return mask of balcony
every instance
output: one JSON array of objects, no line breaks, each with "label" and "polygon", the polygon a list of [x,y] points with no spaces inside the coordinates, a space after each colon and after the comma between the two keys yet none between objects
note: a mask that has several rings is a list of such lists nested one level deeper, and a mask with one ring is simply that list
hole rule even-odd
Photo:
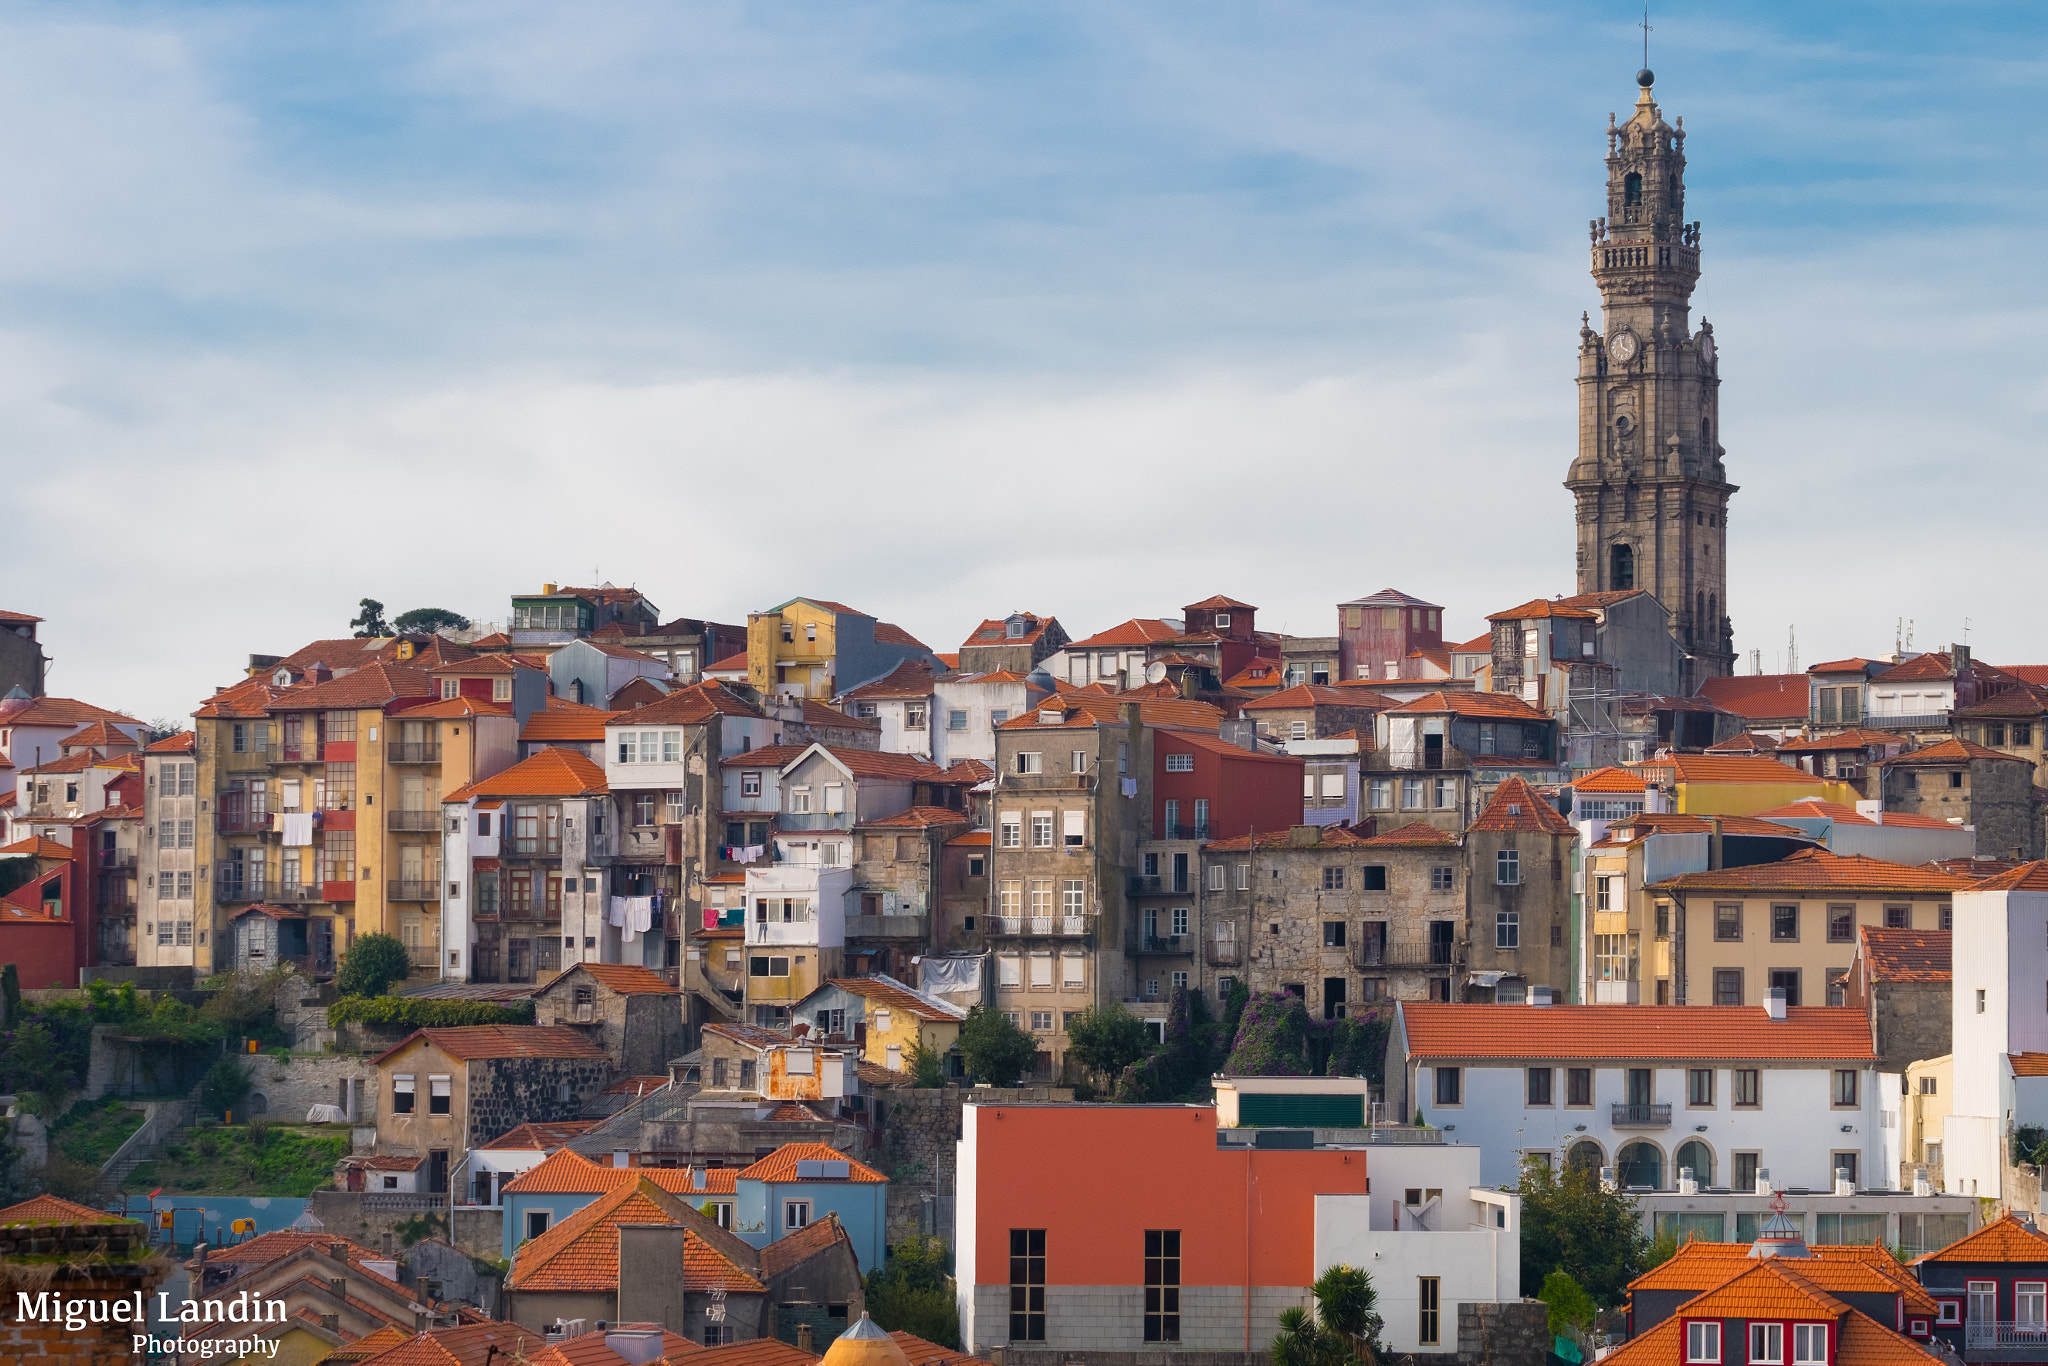
[{"label": "balcony", "polygon": [[269,833],[272,828],[272,816],[266,811],[255,811],[222,809],[215,813],[216,830],[223,834],[250,834]]},{"label": "balcony", "polygon": [[1128,893],[1132,896],[1175,895],[1187,895],[1191,893],[1191,885],[1189,879],[1155,875],[1131,875],[1128,882]]},{"label": "balcony", "polygon": [[395,764],[439,764],[441,747],[438,742],[422,742],[397,741],[386,744],[386,760]]},{"label": "balcony", "polygon": [[440,815],[437,810],[386,809],[387,829],[394,832],[438,832]]},{"label": "balcony", "polygon": [[438,966],[438,949],[431,945],[408,944],[407,949],[408,962],[412,967],[420,969],[432,969]]},{"label": "balcony", "polygon": [[1126,935],[1125,953],[1132,956],[1159,955],[1192,956],[1196,949],[1196,940],[1194,935],[1168,935],[1148,934],[1141,931],[1132,931]]},{"label": "balcony", "polygon": [[1000,773],[997,780],[1000,789],[1017,792],[1090,791],[1095,787],[1096,774],[1079,774],[1064,772],[1033,774]]},{"label": "balcony", "polygon": [[282,747],[269,751],[271,765],[296,765],[323,762],[321,746],[317,744],[302,744],[296,746]]},{"label": "balcony", "polygon": [[1081,937],[1090,934],[1094,917],[1077,915],[1073,916],[1055,916],[989,917],[984,922],[988,935],[997,938],[1038,937]]},{"label": "balcony", "polygon": [[1836,723],[1843,725],[1856,725],[1865,728],[1881,730],[1926,730],[1947,729],[1950,724],[1950,714],[1946,712],[1901,715],[1891,714],[1877,714],[1865,716],[1860,722]]},{"label": "balcony", "polygon": [[215,883],[215,897],[218,902],[226,903],[262,901],[266,899],[266,892],[274,889],[262,879],[251,880],[222,878]]},{"label": "balcony", "polygon": [[321,883],[295,884],[272,883],[267,885],[267,893],[260,898],[278,904],[315,903],[323,900],[323,887]]},{"label": "balcony", "polygon": [[1361,968],[1424,968],[1452,966],[1457,957],[1458,944],[1448,941],[1430,942],[1361,943],[1354,946],[1352,957],[1354,965]]},{"label": "balcony", "polygon": [[100,850],[98,865],[101,869],[109,871],[132,871],[137,866],[138,856],[137,851],[132,849]]},{"label": "balcony", "polygon": [[777,816],[776,821],[777,830],[785,832],[806,831],[843,831],[850,828],[850,814],[843,812],[824,813],[784,813]]},{"label": "balcony", "polygon": [[1210,826],[1206,823],[1191,825],[1163,825],[1157,839],[1166,840],[1207,841],[1210,837]]},{"label": "balcony", "polygon": [[110,900],[102,900],[97,907],[98,912],[102,917],[113,916],[133,917],[137,911],[137,904],[132,897],[124,893]]},{"label": "balcony", "polygon": [[387,881],[387,900],[402,901],[439,901],[439,882],[431,880],[393,879]]},{"label": "balcony", "polygon": [[265,769],[272,761],[272,752],[268,747],[238,751],[231,750],[220,754],[220,765],[227,772],[247,772]]},{"label": "balcony", "polygon": [[927,921],[923,915],[852,915],[845,918],[845,936],[849,941],[858,940],[896,938],[923,939]]},{"label": "balcony", "polygon": [[[2048,1347],[2048,1323],[2038,1321],[2008,1322],[1973,1320],[1965,1324],[1965,1349],[2010,1350],[2028,1349],[2035,1352]],[[2037,1356],[2030,1355],[2013,1358],[2017,1360],[2035,1360]]]},{"label": "balcony", "polygon": [[1243,952],[1241,944],[1235,938],[1226,940],[1213,939],[1208,942],[1205,949],[1205,960],[1209,965],[1218,967],[1237,966],[1243,962]]},{"label": "balcony", "polygon": [[1672,1103],[1651,1103],[1613,1102],[1611,1106],[1610,1127],[1617,1129],[1644,1129],[1667,1128],[1672,1124]]}]

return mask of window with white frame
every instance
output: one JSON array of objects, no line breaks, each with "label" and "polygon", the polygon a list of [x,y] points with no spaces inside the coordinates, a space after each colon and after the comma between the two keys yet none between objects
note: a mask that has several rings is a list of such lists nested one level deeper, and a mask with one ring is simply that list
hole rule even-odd
[{"label": "window with white frame", "polygon": [[1021,775],[1034,775],[1042,773],[1042,754],[1038,752],[1018,752],[1016,756],[1016,772]]},{"label": "window with white frame", "polygon": [[1176,753],[1167,753],[1165,757],[1165,772],[1191,772],[1193,768],[1193,755],[1189,753]]},{"label": "window with white frame", "polygon": [[1342,800],[1346,794],[1346,775],[1342,772],[1326,772],[1320,775],[1321,795],[1326,800]]},{"label": "window with white frame", "polygon": [[1497,850],[1496,861],[1496,881],[1499,886],[1519,885],[1521,881],[1518,850],[1510,849]]},{"label": "window with white frame", "polygon": [[1502,910],[1496,913],[1496,947],[1500,949],[1514,949],[1519,947],[1519,912]]},{"label": "window with white frame", "polygon": [[1775,1322],[1752,1322],[1749,1327],[1749,1339],[1748,1362],[1753,1366],[1778,1366],[1784,1361],[1783,1324]]},{"label": "window with white frame", "polygon": [[1370,779],[1367,788],[1368,806],[1375,810],[1386,810],[1392,807],[1392,780],[1383,778]]},{"label": "window with white frame", "polygon": [[1225,890],[1226,872],[1225,866],[1221,864],[1216,864],[1208,867],[1206,871],[1206,881],[1208,889],[1214,891]]},{"label": "window with white frame", "polygon": [[1082,810],[1069,810],[1062,813],[1063,823],[1063,843],[1066,848],[1077,850],[1086,846],[1086,812]]},{"label": "window with white frame", "polygon": [[1686,1362],[1691,1363],[1719,1363],[1721,1359],[1721,1322],[1708,1320],[1691,1320],[1686,1323]]},{"label": "window with white frame", "polygon": [[1022,848],[1022,814],[1014,812],[1007,812],[1002,814],[999,826],[999,847],[1013,849]]},{"label": "window with white frame", "polygon": [[1069,917],[1080,917],[1086,914],[1086,879],[1062,879],[1061,888],[1062,915]]},{"label": "window with white frame", "polygon": [[964,709],[948,709],[948,731],[953,732],[965,732],[968,728],[969,712]]},{"label": "window with white frame", "polygon": [[1031,848],[1053,848],[1053,814],[1049,811],[1031,812]]},{"label": "window with white frame", "polygon": [[1237,890],[1248,890],[1250,880],[1250,864],[1246,863],[1236,864],[1236,874],[1235,885]]},{"label": "window with white frame", "polygon": [[1793,1362],[1798,1363],[1825,1363],[1828,1359],[1827,1352],[1828,1332],[1826,1323],[1801,1323],[1793,1325]]},{"label": "window with white frame", "polygon": [[1077,750],[1070,753],[1070,772],[1077,774],[1087,773],[1088,752],[1084,750]]},{"label": "window with white frame", "polygon": [[808,1200],[785,1200],[784,1205],[784,1214],[783,1223],[786,1231],[795,1231],[807,1227],[811,1221],[812,1202]]},{"label": "window with white frame", "polygon": [[811,812],[811,790],[808,785],[790,787],[788,795],[788,811],[794,814],[803,814]]},{"label": "window with white frame", "polygon": [[759,797],[762,792],[762,773],[750,771],[742,773],[740,790],[743,797]]},{"label": "window with white frame", "polygon": [[1185,907],[1177,907],[1172,909],[1170,918],[1171,934],[1178,938],[1188,936],[1191,913],[1191,908]]}]

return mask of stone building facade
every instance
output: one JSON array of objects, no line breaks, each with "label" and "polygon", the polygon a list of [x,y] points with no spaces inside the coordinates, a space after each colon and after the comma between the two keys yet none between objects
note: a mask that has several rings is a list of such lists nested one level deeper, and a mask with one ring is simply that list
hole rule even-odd
[{"label": "stone building facade", "polygon": [[1464,999],[1510,1003],[1539,999],[1539,988],[1549,988],[1551,1000],[1562,1003],[1571,996],[1575,919],[1572,913],[1572,863],[1577,829],[1522,779],[1513,777],[1496,789],[1487,808],[1465,834],[1465,855],[1471,875],[1469,903],[1470,947]]},{"label": "stone building facade", "polygon": [[1899,929],[1860,925],[1858,952],[1849,972],[1845,990],[1846,1003],[1864,1009],[1869,1016],[1881,1072],[1905,1074],[1910,1066],[1949,1055],[1953,1038],[1951,931]]},{"label": "stone building facade", "polygon": [[48,662],[37,640],[37,627],[42,619],[28,614],[0,611],[0,695],[17,688],[30,697],[44,696],[44,677]]},{"label": "stone building facade", "polygon": [[1635,111],[1625,123],[1608,126],[1606,215],[1591,222],[1591,267],[1602,296],[1603,327],[1582,323],[1579,353],[1579,449],[1566,481],[1577,502],[1579,594],[1643,588],[1657,597],[1690,656],[1681,692],[1691,695],[1702,678],[1732,672],[1732,628],[1726,615],[1726,506],[1736,487],[1726,479],[1718,407],[1718,368],[1713,329],[1704,321],[1693,331],[1688,305],[1700,271],[1700,227],[1685,220],[1684,126],[1667,124],[1652,96],[1650,71],[1643,71]]},{"label": "stone building facade", "polygon": [[1389,1000],[1450,1000],[1464,950],[1465,876],[1458,838],[1420,822],[1369,839],[1345,828],[1311,826],[1208,844],[1203,850],[1203,957],[1221,997],[1241,981],[1254,993],[1287,992],[1302,996],[1312,1017],[1330,1019]]},{"label": "stone building facade", "polygon": [[573,1027],[608,1053],[618,1074],[625,1077],[666,1076],[670,1061],[688,1051],[689,1044],[680,991],[659,974],[643,966],[614,963],[581,963],[560,974],[534,995],[536,1023]]},{"label": "stone building facade", "polygon": [[1975,828],[1978,855],[2025,860],[2043,856],[2043,805],[2034,796],[2034,764],[2024,755],[1998,751],[1963,739],[1950,739],[1884,760],[1881,786],[1884,809],[1952,821]]}]

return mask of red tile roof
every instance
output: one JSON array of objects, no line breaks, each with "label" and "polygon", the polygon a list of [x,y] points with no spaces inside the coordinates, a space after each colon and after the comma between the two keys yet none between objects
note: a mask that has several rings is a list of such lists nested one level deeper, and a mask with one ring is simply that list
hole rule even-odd
[{"label": "red tile roof", "polygon": [[580,707],[575,710],[557,710],[552,708],[531,713],[518,738],[523,742],[562,742],[577,743],[604,742],[605,727],[616,718],[630,714]]},{"label": "red tile roof", "polygon": [[460,802],[475,797],[518,798],[603,795],[608,792],[604,771],[580,751],[561,747],[549,747],[497,774],[465,785],[448,794],[442,801]]},{"label": "red tile roof", "polygon": [[[1864,1293],[1904,1295],[1909,1313],[1935,1314],[1938,1305],[1910,1274],[1882,1248],[1871,1245],[1819,1245],[1808,1246],[1812,1256],[1800,1259],[1797,1274],[1828,1293]],[[1630,1291],[1659,1290],[1699,1293],[1717,1289],[1748,1269],[1750,1243],[1723,1243],[1694,1240],[1683,1243],[1670,1259],[1631,1281]]]},{"label": "red tile roof", "polygon": [[670,985],[662,975],[644,966],[619,963],[584,962],[573,966],[566,975],[581,971],[612,991],[622,994],[676,994],[679,989]]},{"label": "red tile roof", "polygon": [[856,687],[843,695],[845,699],[865,700],[923,698],[931,696],[935,690],[937,676],[931,665],[922,660],[905,660],[883,677]]},{"label": "red tile roof", "polygon": [[1884,672],[1884,681],[1889,684],[1904,681],[1923,681],[1944,680],[1954,677],[1953,657],[1947,652],[1928,652],[1893,666]]},{"label": "red tile roof", "polygon": [[1590,620],[1597,620],[1594,612],[1575,606],[1567,605],[1562,599],[1548,600],[1539,598],[1509,609],[1487,615],[1490,621],[1555,618]]},{"label": "red tile roof", "polygon": [[[504,1187],[510,1193],[595,1193],[611,1191],[642,1178],[649,1179],[666,1192],[685,1197],[735,1193],[736,1167],[705,1169],[653,1167],[617,1168],[597,1163],[566,1147],[561,1147]],[[705,1187],[699,1191],[694,1184],[697,1175],[705,1176]]]},{"label": "red tile roof", "polygon": [[903,1010],[923,1020],[945,1023],[957,1023],[965,1018],[966,1010],[930,998],[885,975],[826,979],[830,984],[884,1008]]},{"label": "red tile roof", "polygon": [[[609,1329],[596,1329],[557,1341],[527,1359],[531,1366],[627,1366],[625,1358],[607,1344],[607,1332],[642,1328],[640,1324],[611,1324]],[[704,1351],[703,1346],[664,1328],[661,1333],[661,1358],[686,1357]],[[651,1323],[643,1326],[651,1330],[660,1326]]]},{"label": "red tile roof", "polygon": [[1457,837],[1425,822],[1410,823],[1390,831],[1365,838],[1359,843],[1373,847],[1457,847],[1459,842]]},{"label": "red tile roof", "polygon": [[70,860],[72,852],[69,847],[39,835],[34,835],[0,848],[0,857],[25,855],[40,859]]},{"label": "red tile roof", "polygon": [[689,1357],[690,1366],[806,1366],[821,1359],[774,1338],[758,1338],[733,1344],[707,1349]]},{"label": "red tile roof", "polygon": [[1949,891],[1972,887],[1972,880],[1929,867],[1905,865],[1860,855],[1838,855],[1819,848],[1800,849],[1779,862],[1682,874],[1651,885],[1670,890],[1785,891],[1802,890]]},{"label": "red tile roof", "polygon": [[1017,613],[1026,619],[1027,629],[1022,636],[1008,637],[1006,619],[987,619],[981,622],[961,644],[961,650],[980,645],[1025,644],[1037,643],[1048,625],[1053,624],[1053,618],[1029,613]]},{"label": "red tile roof", "polygon": [[1952,980],[1951,932],[1943,930],[1919,930],[1864,925],[1859,927],[1862,951],[1871,980],[1885,982],[1947,982]]},{"label": "red tile roof", "polygon": [[646,1169],[628,1170],[635,1179],[600,1197],[525,1244],[517,1252],[505,1287],[520,1292],[616,1291],[619,1274],[619,1225],[685,1223],[683,1271],[686,1290],[693,1292],[765,1293],[765,1287],[728,1255],[713,1247],[697,1229],[703,1217],[652,1182]]},{"label": "red tile roof", "polygon": [[947,841],[947,847],[966,846],[991,847],[992,843],[991,831],[985,829],[978,829],[956,837]]},{"label": "red tile roof", "polygon": [[2038,1263],[2048,1262],[2048,1237],[2028,1227],[2009,1212],[1945,1248],[1915,1258],[1914,1265],[1930,1262],[1991,1263],[2001,1262]]},{"label": "red tile roof", "polygon": [[1806,672],[1811,675],[1855,673],[1862,673],[1874,668],[1880,671],[1886,670],[1892,667],[1890,661],[1856,657],[1850,657],[1845,659],[1809,666]]},{"label": "red tile roof", "polygon": [[842,1244],[847,1251],[849,1265],[857,1261],[851,1242],[836,1213],[832,1212],[800,1230],[768,1244],[761,1249],[760,1266],[764,1278],[777,1276]]},{"label": "red tile roof", "polygon": [[1774,752],[1779,746],[1779,740],[1746,730],[1728,739],[1707,747],[1706,753]]},{"label": "red tile roof", "polygon": [[2008,1055],[2014,1076],[2022,1077],[2039,1077],[2048,1076],[2048,1053],[2034,1052],[2021,1052]]},{"label": "red tile roof", "polygon": [[1289,687],[1244,704],[1244,711],[1296,709],[1325,705],[1360,707],[1378,706],[1389,709],[1399,705],[1396,700],[1373,693],[1342,692],[1330,687],[1304,683]]},{"label": "red tile roof", "polygon": [[1576,829],[1570,821],[1532,789],[1524,779],[1516,775],[1501,783],[1478,819],[1469,827],[1469,831],[1541,833],[1559,835],[1576,835]]},{"label": "red tile roof", "polygon": [[541,1351],[546,1342],[542,1334],[508,1323],[488,1321],[419,1333],[382,1352],[363,1359],[361,1366],[374,1362],[378,1366],[484,1366],[501,1358],[509,1361]]},{"label": "red tile roof", "polygon": [[1425,715],[1448,713],[1459,715],[1533,721],[1546,721],[1550,719],[1547,714],[1511,694],[1486,692],[1439,691],[1429,693],[1394,708],[1392,715]]},{"label": "red tile roof", "polygon": [[438,676],[477,677],[515,674],[522,669],[536,669],[519,656],[495,655],[475,655],[436,665],[428,671]]},{"label": "red tile roof", "polygon": [[1705,782],[1787,784],[1820,787],[1822,780],[1775,759],[1762,755],[1722,754],[1678,755],[1644,767],[1663,766],[1671,768],[1677,781],[1682,783]]},{"label": "red tile roof", "polygon": [[803,723],[810,727],[851,728],[880,730],[880,720],[854,716],[815,699],[806,698],[801,701]]},{"label": "red tile roof", "polygon": [[97,721],[58,741],[60,749],[89,746],[109,746],[132,747],[136,741],[124,732],[117,730],[105,721]]},{"label": "red tile roof", "polygon": [[809,1160],[849,1162],[849,1181],[856,1184],[883,1183],[889,1179],[878,1171],[823,1143],[788,1143],[739,1172],[739,1178],[774,1183],[791,1183],[800,1179],[796,1174],[796,1162]]},{"label": "red tile roof", "polygon": [[425,669],[382,662],[367,665],[323,683],[289,689],[275,697],[268,709],[273,712],[313,710],[382,708],[399,699],[429,700],[438,692]]},{"label": "red tile roof", "polygon": [[1590,792],[1640,794],[1645,791],[1646,782],[1641,772],[1610,766],[1590,771],[1574,779],[1569,785],[1577,792],[1586,793]]},{"label": "red tile roof", "polygon": [[2021,890],[2036,891],[2048,891],[2048,861],[2030,861],[1998,873],[1975,883],[1971,890],[1988,892]]},{"label": "red tile roof", "polygon": [[1410,1055],[1419,1058],[1665,1058],[1672,1059],[1875,1060],[1868,1021],[1860,1010],[1848,1007],[1790,1007],[1785,1021],[1772,1021],[1763,1007],[1615,1005],[1472,1005],[1409,1001],[1400,1003]]},{"label": "red tile roof", "polygon": [[[1278,850],[1298,849],[1311,853],[1337,848],[1365,847],[1369,839],[1341,825],[1308,828],[1314,831],[1316,843],[1296,844],[1290,829],[1256,833],[1256,847],[1260,850]],[[1205,852],[1251,852],[1254,836],[1247,835],[1225,840],[1213,841],[1202,846]]]},{"label": "red tile roof", "polygon": [[918,828],[951,824],[968,824],[971,820],[965,813],[942,807],[920,806],[879,819],[857,822],[861,829],[897,827]]},{"label": "red tile roof", "polygon": [[431,701],[415,707],[405,707],[401,713],[406,720],[445,719],[454,720],[485,716],[512,716],[510,705],[459,696],[454,698]]},{"label": "red tile roof", "polygon": [[41,617],[10,611],[0,610],[0,621],[18,624],[32,624],[44,621]]},{"label": "red tile roof", "polygon": [[2031,764],[2032,760],[2020,755],[2009,754],[1958,738],[1950,738],[1924,748],[1895,755],[1883,761],[1887,766],[1950,765],[1976,760],[1997,760]]},{"label": "red tile roof", "polygon": [[990,1362],[915,1336],[903,1330],[896,1330],[888,1334],[903,1351],[911,1366],[994,1366]]},{"label": "red tile roof", "polygon": [[423,1040],[456,1061],[514,1058],[608,1058],[604,1049],[568,1026],[479,1025],[420,1029],[372,1061],[379,1065],[416,1041]]},{"label": "red tile roof", "polygon": [[748,667],[746,650],[741,651],[712,662],[706,666],[708,672],[730,672],[745,671]]},{"label": "red tile roof", "polygon": [[146,745],[144,753],[191,753],[195,747],[195,734],[191,731],[180,731]]},{"label": "red tile roof", "polygon": [[1892,733],[1861,728],[1851,728],[1821,735],[1803,738],[1794,738],[1783,741],[1777,747],[1780,752],[1823,752],[1871,748],[1903,743],[1900,736]]},{"label": "red tile roof", "polygon": [[0,1226],[14,1226],[33,1223],[64,1224],[134,1222],[102,1210],[97,1210],[54,1195],[42,1194],[0,1210]]},{"label": "red tile roof", "polygon": [[1131,619],[1082,640],[1072,642],[1065,648],[1077,651],[1082,650],[1137,647],[1178,636],[1181,632],[1161,619]]},{"label": "red tile roof", "polygon": [[[1147,725],[1178,727],[1214,732],[1225,717],[1221,709],[1199,701],[1133,697],[1129,694],[1096,694],[1084,692],[1070,692],[1051,697],[1004,723],[1000,730],[1025,730],[1052,726],[1087,727],[1122,724],[1121,705],[1138,705],[1141,722]],[[1057,710],[1062,715],[1057,723],[1040,718]]]},{"label": "red tile roof", "polygon": [[2033,686],[2011,688],[1970,706],[1957,708],[1952,714],[1955,718],[1967,719],[2008,717],[2031,719],[2048,713],[2048,688]]},{"label": "red tile roof", "polygon": [[730,767],[768,769],[780,769],[807,751],[811,747],[805,744],[763,746],[724,757],[720,760],[721,766]]},{"label": "red tile roof", "polygon": [[1700,694],[1723,709],[1753,721],[1803,720],[1809,714],[1810,698],[1809,680],[1804,673],[1776,675],[1746,675],[1711,677],[1701,681]]},{"label": "red tile roof", "polygon": [[578,1120],[574,1121],[527,1122],[487,1142],[476,1145],[479,1149],[520,1151],[560,1149],[572,1139],[594,1126],[596,1121]]},{"label": "red tile roof", "polygon": [[1711,832],[1717,819],[1723,835],[1798,839],[1810,841],[1815,837],[1796,827],[1754,817],[1710,816],[1668,812],[1664,813],[1636,813],[1611,823],[1604,843],[1625,844],[1642,835],[1653,834]]}]

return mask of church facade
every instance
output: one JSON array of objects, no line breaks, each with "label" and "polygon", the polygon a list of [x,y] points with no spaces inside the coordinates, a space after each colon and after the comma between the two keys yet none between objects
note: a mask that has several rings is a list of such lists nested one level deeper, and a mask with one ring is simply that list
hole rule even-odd
[{"label": "church facade", "polygon": [[1652,72],[1638,73],[1639,95],[1630,120],[1608,125],[1607,214],[1591,223],[1591,270],[1602,296],[1600,329],[1582,319],[1578,369],[1579,449],[1566,483],[1577,503],[1577,591],[1582,594],[1638,589],[1652,593],[1669,614],[1672,632],[1685,651],[1683,691],[1691,695],[1704,678],[1732,673],[1734,658],[1724,568],[1728,505],[1736,487],[1727,481],[1720,441],[1718,360],[1712,327],[1704,320],[1693,330],[1689,302],[1700,271],[1700,224],[1685,219],[1683,120],[1668,125],[1652,96]]}]

